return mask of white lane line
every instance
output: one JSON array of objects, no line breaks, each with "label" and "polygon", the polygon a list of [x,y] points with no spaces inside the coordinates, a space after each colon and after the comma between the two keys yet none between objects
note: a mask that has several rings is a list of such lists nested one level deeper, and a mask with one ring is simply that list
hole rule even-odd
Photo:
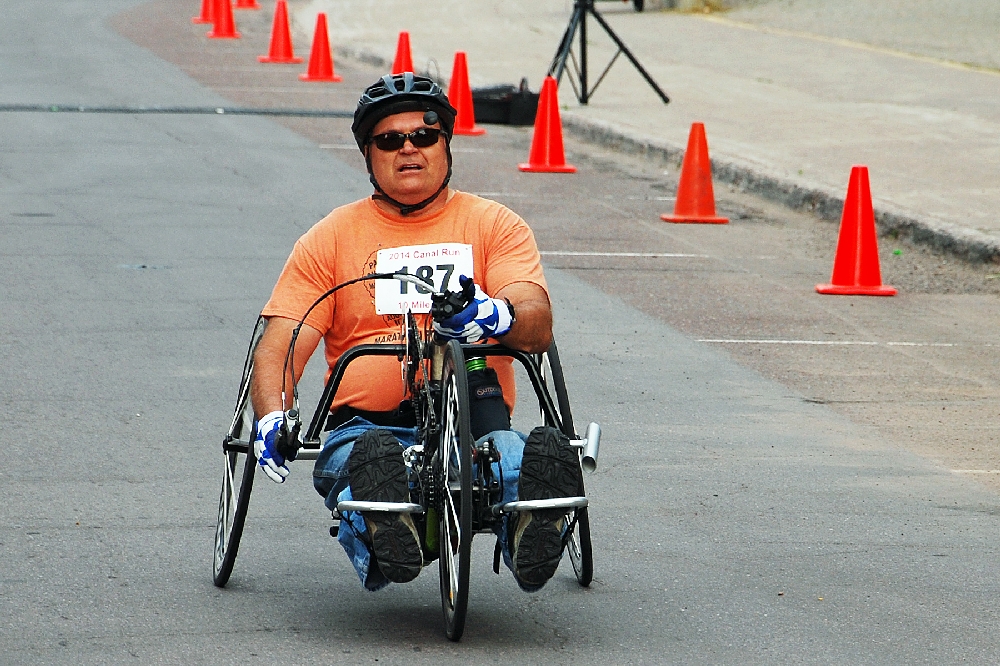
[{"label": "white lane line", "polygon": [[995,469],[993,470],[986,470],[964,469],[952,469],[951,472],[959,474],[1000,474],[1000,470]]},{"label": "white lane line", "polygon": [[709,255],[697,254],[669,253],[651,253],[629,252],[587,252],[565,251],[540,251],[541,256],[577,256],[581,257],[585,256],[594,257],[642,257],[665,258],[709,258]]},{"label": "white lane line", "polygon": [[952,343],[934,343],[900,342],[856,341],[830,341],[808,340],[785,340],[763,339],[699,339],[698,342],[724,344],[765,344],[788,345],[815,345],[838,346],[899,346],[922,347],[954,347],[959,345]]},{"label": "white lane line", "polygon": [[954,347],[959,345],[952,343],[925,343],[903,342],[885,342],[886,346],[920,346],[943,347]]}]

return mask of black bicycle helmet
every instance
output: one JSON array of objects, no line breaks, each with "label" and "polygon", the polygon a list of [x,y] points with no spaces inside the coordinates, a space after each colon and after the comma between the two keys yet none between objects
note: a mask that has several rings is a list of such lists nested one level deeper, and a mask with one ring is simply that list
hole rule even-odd
[{"label": "black bicycle helmet", "polygon": [[439,85],[429,78],[407,72],[400,74],[382,76],[380,80],[367,88],[360,98],[354,116],[352,130],[359,148],[363,151],[372,130],[379,121],[388,116],[409,111],[435,111],[446,136],[450,141],[457,111],[453,108],[444,92]]},{"label": "black bicycle helmet", "polygon": [[391,115],[413,111],[423,111],[425,125],[440,123],[445,141],[448,170],[443,182],[434,194],[417,204],[405,204],[392,198],[385,193],[377,181],[372,170],[370,151],[366,154],[366,164],[370,181],[376,191],[375,197],[389,203],[399,209],[402,216],[422,209],[432,202],[448,186],[452,173],[452,157],[450,146],[454,124],[457,113],[440,86],[429,78],[407,73],[383,76],[380,80],[366,89],[359,100],[354,116],[352,131],[360,150],[365,154],[365,147],[371,139],[371,132],[378,122]]}]

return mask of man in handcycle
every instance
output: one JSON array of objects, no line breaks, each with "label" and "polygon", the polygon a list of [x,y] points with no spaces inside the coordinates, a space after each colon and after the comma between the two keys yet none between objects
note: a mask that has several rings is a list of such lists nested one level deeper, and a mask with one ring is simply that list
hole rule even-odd
[{"label": "man in handcycle", "polygon": [[[294,330],[315,301],[332,286],[374,272],[407,272],[433,283],[437,291],[458,290],[461,275],[474,280],[474,298],[467,308],[432,326],[437,337],[468,343],[492,340],[532,354],[547,351],[552,339],[552,313],[534,236],[524,220],[500,204],[449,188],[452,167],[450,144],[456,112],[439,86],[428,78],[406,73],[384,77],[363,92],[355,112],[352,132],[365,159],[374,194],[333,211],[298,239],[263,312],[269,323],[255,353],[251,397],[257,421],[255,451],[260,466],[269,479],[281,484],[287,476],[285,411],[292,406],[287,388],[295,383],[322,338],[329,367],[348,349],[360,344],[401,342],[401,321],[412,300],[401,306],[400,295],[423,291],[413,284],[386,280],[360,282],[336,292],[309,311],[289,355]],[[314,467],[314,486],[334,513],[340,501],[410,502],[404,448],[415,443],[416,429],[396,358],[364,355],[348,366],[327,421],[328,434]],[[527,438],[509,429],[509,416],[516,398],[511,357],[490,356],[486,386],[476,394],[495,400],[502,393],[502,424],[479,439],[492,438],[501,459],[503,502],[580,495],[582,484],[577,453],[554,427],[536,428]],[[420,536],[409,513],[349,512],[337,535],[366,589],[374,590],[415,579],[424,564]],[[553,576],[561,558],[567,526],[563,512],[549,510],[505,515],[498,529],[504,560],[523,590],[537,591]]]}]

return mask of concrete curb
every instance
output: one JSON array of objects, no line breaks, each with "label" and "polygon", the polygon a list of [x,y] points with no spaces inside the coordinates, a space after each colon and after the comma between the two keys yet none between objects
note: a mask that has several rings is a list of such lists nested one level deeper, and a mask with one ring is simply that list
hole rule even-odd
[{"label": "concrete curb", "polygon": [[351,47],[337,46],[334,49],[334,54],[336,58],[352,59],[365,64],[384,70],[388,73],[393,62],[366,49],[356,49]]},{"label": "concrete curb", "polygon": [[[832,191],[818,184],[797,183],[783,176],[771,173],[762,165],[712,158],[713,179],[798,211],[810,212],[825,220],[839,221],[843,210],[846,185],[843,193]],[[880,236],[902,236],[972,262],[1000,263],[1000,241],[983,233],[938,220],[919,219],[886,203],[875,202],[875,217]],[[566,110],[561,115],[564,129],[578,139],[614,150],[655,160],[678,167],[683,159],[684,147],[624,131],[606,122],[583,117]]]}]

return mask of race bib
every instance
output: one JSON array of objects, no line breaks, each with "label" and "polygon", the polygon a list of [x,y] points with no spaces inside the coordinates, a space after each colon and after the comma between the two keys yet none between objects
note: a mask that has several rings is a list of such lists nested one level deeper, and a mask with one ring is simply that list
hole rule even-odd
[{"label": "race bib", "polygon": [[376,257],[376,273],[403,272],[434,284],[433,289],[398,280],[375,280],[375,304],[376,314],[402,314],[406,312],[427,313],[431,308],[431,293],[460,290],[459,279],[460,275],[473,276],[473,257],[471,245],[456,243],[439,243],[434,244],[383,249],[378,251]]}]

